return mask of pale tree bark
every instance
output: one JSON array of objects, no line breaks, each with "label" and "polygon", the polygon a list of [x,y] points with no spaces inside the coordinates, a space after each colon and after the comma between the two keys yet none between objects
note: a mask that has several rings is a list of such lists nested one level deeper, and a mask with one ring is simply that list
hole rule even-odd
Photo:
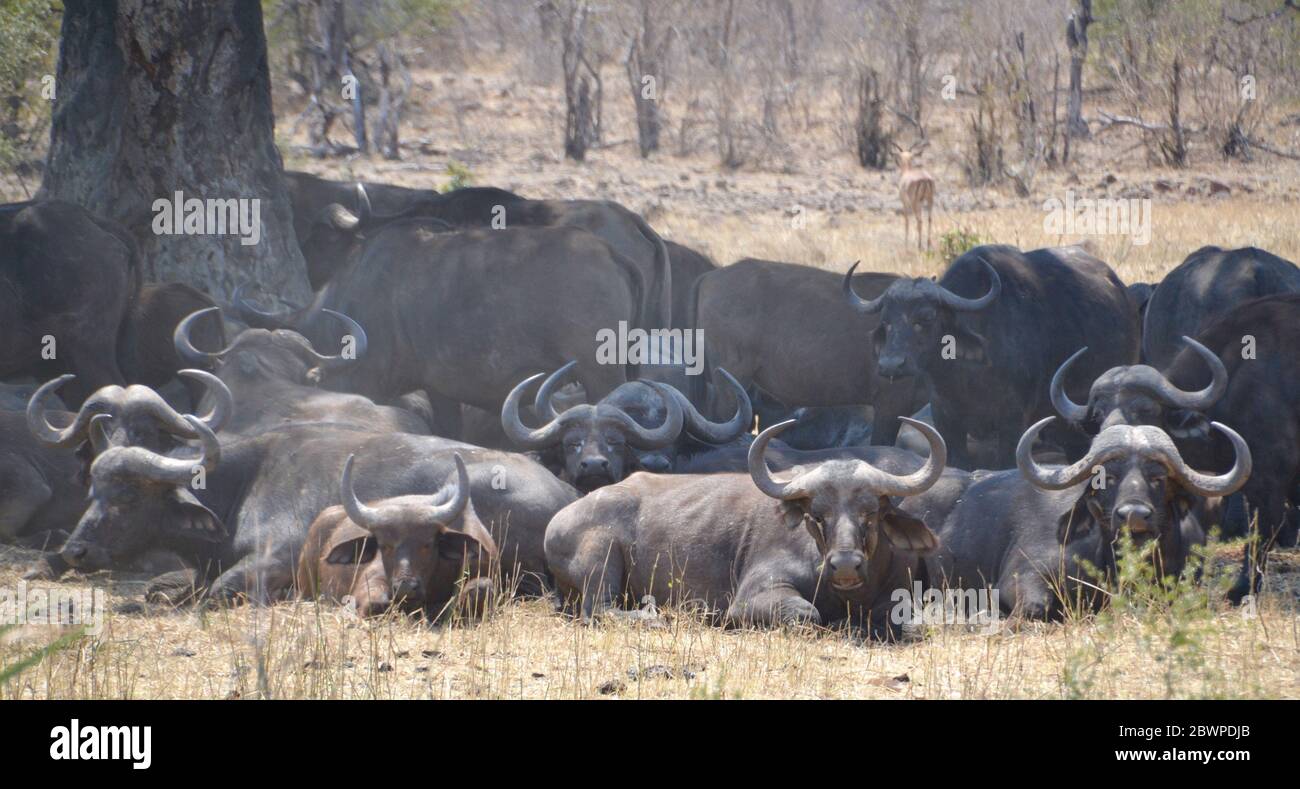
[{"label": "pale tree bark", "polygon": [[[289,301],[310,297],[305,266],[293,234],[292,215],[282,178],[282,163],[274,141],[274,122],[261,5],[257,0],[65,0],[50,147],[41,197],[68,201],[125,225],[141,243],[147,280],[182,281],[218,297],[228,297],[236,286],[250,280]],[[251,199],[259,200],[260,223],[255,244],[242,243],[252,233],[215,233],[211,224],[195,235],[155,233],[155,200],[172,200],[179,190],[186,200],[245,200],[251,218]]]}]

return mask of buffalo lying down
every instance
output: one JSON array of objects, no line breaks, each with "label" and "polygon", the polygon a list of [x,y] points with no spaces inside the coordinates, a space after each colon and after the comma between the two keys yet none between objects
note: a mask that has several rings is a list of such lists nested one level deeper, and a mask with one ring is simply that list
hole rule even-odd
[{"label": "buffalo lying down", "polygon": [[929,579],[954,589],[995,589],[1003,612],[1032,619],[1058,616],[1070,602],[1099,603],[1089,589],[1100,582],[1088,565],[1109,576],[1115,566],[1115,543],[1125,531],[1139,548],[1152,544],[1152,559],[1161,575],[1181,575],[1193,548],[1203,543],[1219,512],[1221,498],[1240,488],[1250,473],[1252,456],[1241,437],[1223,425],[1214,424],[1237,448],[1237,461],[1231,471],[1218,477],[1190,469],[1170,438],[1156,426],[1111,425],[1094,439],[1086,456],[1067,466],[1041,466],[1029,453],[1037,434],[1055,417],[1034,424],[1022,437],[1017,449],[1018,470],[973,473],[959,503],[937,530],[943,547],[927,560]]},{"label": "buffalo lying down", "polygon": [[358,499],[352,483],[354,455],[345,462],[341,484],[343,504],[326,509],[313,521],[299,562],[296,582],[300,594],[352,604],[361,616],[380,614],[394,604],[407,612],[421,611],[433,618],[448,612],[475,617],[484,614],[493,594],[492,571],[498,557],[495,543],[473,508],[469,475],[461,455],[454,453],[455,477],[433,495],[406,495],[364,504]]},{"label": "buffalo lying down", "polygon": [[[753,421],[748,399],[740,385],[723,370],[717,374],[730,382],[737,404],[735,413],[727,423],[715,423],[704,417],[678,389],[664,383],[637,381],[625,383],[594,405],[580,403],[558,413],[551,399],[575,363],[571,362],[543,380],[535,397],[534,410],[547,422],[537,429],[526,427],[520,417],[520,401],[533,383],[543,378],[541,373],[524,380],[513,389],[502,408],[502,425],[506,434],[519,448],[544,452],[548,465],[561,469],[561,476],[584,492],[621,480],[634,468],[668,471],[677,458],[662,454],[684,441],[683,431],[695,440],[712,444],[725,444],[739,438]],[[650,457],[661,460],[652,467]]]},{"label": "buffalo lying down", "polygon": [[945,451],[942,438],[929,426],[917,425],[931,443],[931,457],[903,474],[853,460],[836,460],[794,470],[788,482],[773,479],[763,459],[768,441],[790,424],[782,423],[762,432],[749,449],[749,476],[737,474],[659,476],[642,473],[594,492],[558,513],[547,530],[544,550],[559,592],[587,619],[623,601],[653,594],[658,600],[700,604],[727,624],[765,626],[798,623],[827,623],[849,617],[857,624],[884,632],[892,591],[911,586],[919,555],[936,549],[938,542],[923,521],[900,508],[897,498],[923,496],[943,475]]}]

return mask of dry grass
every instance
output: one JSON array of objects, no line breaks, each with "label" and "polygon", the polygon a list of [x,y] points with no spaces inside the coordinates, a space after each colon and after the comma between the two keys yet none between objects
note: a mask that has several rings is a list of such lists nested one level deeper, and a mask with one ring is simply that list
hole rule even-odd
[{"label": "dry grass", "polygon": [[[835,631],[726,631],[670,611],[656,624],[610,621],[589,628],[558,615],[543,601],[507,602],[485,624],[436,628],[396,615],[363,622],[337,607],[300,602],[200,612],[190,609],[145,616],[109,612],[99,637],[85,637],[0,687],[0,698],[861,698],[1300,698],[1300,620],[1295,605],[1295,551],[1279,556],[1271,586],[1253,618],[1216,603],[1189,621],[1132,612],[1002,629],[992,635],[957,627],[937,628],[899,644],[864,643]],[[0,643],[0,670],[57,637],[55,628],[27,626]],[[110,583],[102,576],[88,581],[109,588],[109,609],[139,594],[139,583]],[[17,583],[13,552],[0,576],[2,586]]]}]

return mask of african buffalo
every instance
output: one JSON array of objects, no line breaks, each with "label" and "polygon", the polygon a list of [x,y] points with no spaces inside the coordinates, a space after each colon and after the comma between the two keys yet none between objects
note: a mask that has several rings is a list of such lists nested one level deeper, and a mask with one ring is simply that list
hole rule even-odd
[{"label": "african buffalo", "polygon": [[[567,227],[586,231],[604,240],[617,253],[636,266],[645,285],[644,329],[670,327],[673,292],[670,262],[666,244],[642,217],[613,201],[579,200],[532,200],[495,188],[469,187],[444,194],[430,193],[411,195],[399,187],[387,187],[385,203],[400,207],[396,211],[374,210],[369,195],[372,186],[335,184],[327,189],[315,184],[300,192],[311,199],[301,212],[315,223],[306,241],[300,231],[299,238],[311,274],[312,286],[318,289],[344,269],[363,243],[365,237],[394,222],[422,218],[427,229],[439,231],[531,227]],[[349,197],[318,208],[317,196],[328,192],[340,197],[351,188]],[[355,213],[343,206],[355,204]],[[295,217],[301,213],[295,201]]]},{"label": "african buffalo", "polygon": [[203,421],[186,414],[184,419],[203,442],[200,459],[192,459],[193,448],[180,448],[166,455],[136,446],[111,445],[102,434],[97,440],[102,446],[91,468],[92,494],[89,507],[61,552],[67,563],[85,570],[118,568],[148,547],[170,549],[198,570],[198,589],[210,599],[269,601],[289,593],[311,520],[328,507],[342,503],[338,482],[347,456],[357,456],[358,496],[370,501],[426,492],[439,486],[455,468],[453,454],[458,451],[468,464],[476,512],[489,525],[501,553],[504,575],[532,590],[546,574],[542,550],[543,529],[553,514],[576,497],[575,491],[525,456],[480,449],[436,437],[377,433],[344,425],[313,423],[271,427],[254,436],[233,436],[220,442]]},{"label": "african buffalo", "polygon": [[[495,206],[515,203],[525,199],[508,191],[487,187],[469,187],[442,193],[429,189],[415,189],[374,182],[344,182],[327,180],[307,173],[286,171],[284,177],[294,216],[295,235],[308,267],[309,282],[314,290],[322,288],[332,276],[345,266],[352,246],[356,241],[364,217],[368,226],[378,224],[370,220],[372,212],[383,221],[391,221],[395,218],[426,214],[444,218],[445,228],[487,225]],[[355,213],[342,207],[355,206]]]},{"label": "african buffalo", "polygon": [[115,223],[94,216],[77,206],[57,200],[0,205],[0,338],[0,380],[28,375],[42,379],[61,373],[74,373],[78,380],[64,393],[69,405],[75,407],[99,387],[126,383],[118,364],[119,330],[129,312],[142,278],[138,248],[128,232]]},{"label": "african buffalo", "polygon": [[[1007,468],[1013,463],[1016,440],[1029,423],[1051,412],[1048,380],[1063,361],[1082,346],[1092,347],[1084,369],[1089,381],[1112,367],[1138,361],[1137,315],[1121,282],[1106,264],[1077,247],[1036,250],[1024,253],[1011,246],[977,246],[956,259],[937,283],[929,278],[897,279],[876,298],[864,299],[853,291],[852,267],[843,282],[848,301],[861,313],[881,316],[873,335],[878,376],[923,378],[929,382],[935,425],[951,444],[953,465],[963,468]],[[996,442],[989,452],[973,452],[972,439],[990,438]],[[1066,434],[1056,438],[1067,447],[1080,445],[1078,438]]]},{"label": "african buffalo", "polygon": [[544,462],[560,471],[562,477],[584,492],[622,480],[634,468],[669,471],[676,459],[676,450],[668,455],[668,448],[681,446],[683,430],[692,438],[711,444],[726,444],[739,438],[753,422],[748,400],[739,384],[723,370],[718,375],[730,382],[737,401],[736,412],[727,423],[714,423],[702,415],[678,389],[658,382],[633,381],[624,384],[595,404],[576,404],[559,413],[551,398],[577,363],[571,362],[545,378],[535,397],[534,410],[545,424],[535,429],[522,424],[519,405],[526,391],[544,375],[535,375],[517,384],[502,407],[501,424],[507,436],[521,449],[544,452]]},{"label": "african buffalo", "polygon": [[690,248],[672,241],[665,240],[669,259],[672,279],[672,327],[685,329],[694,328],[694,283],[702,276],[718,268],[716,264],[706,256]]},{"label": "african buffalo", "polygon": [[[205,294],[183,283],[170,282],[144,285],[124,320],[118,351],[118,362],[126,381],[157,389],[176,379],[181,369],[196,366],[179,355],[172,338],[177,325],[192,313],[202,310],[210,312],[216,309],[215,302]],[[226,343],[224,324],[217,315],[192,327],[195,339],[206,347],[224,347]],[[204,394],[202,385],[190,379],[179,379],[186,385],[192,404],[197,407],[198,399]]]},{"label": "african buffalo", "polygon": [[196,348],[190,333],[195,322],[219,308],[212,307],[190,314],[175,329],[174,341],[177,354],[192,366],[213,367],[240,406],[223,429],[227,433],[255,434],[263,428],[286,422],[326,421],[384,431],[428,434],[429,426],[425,419],[403,408],[378,405],[364,396],[321,390],[317,385],[331,370],[348,364],[364,355],[368,339],[361,326],[346,316],[328,311],[344,324],[345,338],[350,338],[349,356],[320,354],[301,334],[287,330],[248,329],[238,335],[230,346],[216,351],[202,351]]},{"label": "african buffalo", "polygon": [[1092,591],[1105,578],[1096,578],[1091,566],[1110,578],[1115,568],[1115,544],[1123,532],[1139,547],[1155,542],[1151,558],[1162,575],[1179,577],[1194,546],[1202,545],[1219,512],[1220,499],[1242,486],[1251,471],[1251,453],[1239,435],[1219,424],[1214,426],[1230,440],[1239,454],[1229,473],[1217,477],[1190,469],[1170,438],[1156,426],[1113,425],[1100,432],[1082,458],[1067,466],[1045,466],[1035,462],[1030,451],[1039,432],[1056,417],[1048,417],[1029,427],[1017,445],[1017,470],[972,473],[959,503],[936,529],[943,547],[927,560],[930,582],[953,589],[996,589],[1001,610],[1014,616],[1042,619],[1059,616],[1072,605],[1095,606],[1101,601]]},{"label": "african buffalo", "polygon": [[[592,493],[557,514],[546,531],[546,557],[560,593],[587,620],[624,600],[653,595],[657,600],[700,605],[729,625],[821,624],[851,617],[854,624],[881,633],[889,631],[887,610],[893,590],[910,587],[921,555],[937,548],[937,540],[922,520],[909,513],[913,502],[938,482],[944,471],[944,440],[930,426],[918,425],[931,443],[931,458],[905,472],[878,468],[857,460],[834,460],[794,470],[789,481],[775,481],[763,460],[768,441],[789,425],[785,422],[761,433],[748,450],[749,474],[659,475],[640,473]],[[897,497],[913,497],[898,505]]]},{"label": "african buffalo", "polygon": [[1143,324],[1143,360],[1157,369],[1167,369],[1180,350],[1180,338],[1187,336],[1196,337],[1216,319],[1229,314],[1246,301],[1266,296],[1300,292],[1300,268],[1291,262],[1261,249],[1250,247],[1228,250],[1208,245],[1192,253],[1159,283],[1148,302]]},{"label": "african buffalo", "polygon": [[[0,410],[0,542],[18,541],[44,549],[49,543],[56,547],[63,541],[58,535],[71,530],[85,505],[86,487],[79,479],[80,462],[72,449],[47,446],[30,434],[23,412]],[[74,414],[63,412],[58,417],[59,422],[71,422]]]},{"label": "african buffalo", "polygon": [[325,308],[348,314],[367,328],[369,353],[324,380],[325,387],[364,395],[385,403],[413,390],[423,389],[433,402],[441,435],[460,436],[459,402],[495,412],[519,379],[579,358],[577,376],[590,398],[599,399],[628,379],[626,366],[598,360],[599,332],[641,323],[643,285],[638,268],[590,233],[570,228],[522,228],[432,233],[421,218],[388,224],[366,240],[357,259],[320,291],[312,305],[286,322],[320,345],[327,336]]},{"label": "african buffalo", "polygon": [[1070,399],[1065,387],[1065,381],[1072,364],[1089,350],[1085,347],[1076,352],[1058,368],[1051,381],[1050,392],[1053,405],[1059,414],[1092,436],[1114,424],[1158,426],[1178,439],[1186,411],[1206,411],[1224,394],[1228,386],[1228,371],[1216,354],[1190,337],[1182,337],[1183,341],[1192,352],[1203,360],[1211,375],[1211,381],[1203,388],[1193,391],[1180,390],[1155,368],[1143,364],[1111,368],[1091,383],[1087,404],[1077,404]]},{"label": "african buffalo", "polygon": [[[1241,304],[1204,327],[1196,339],[1221,360],[1227,371],[1227,392],[1202,413],[1189,411],[1182,418],[1180,448],[1189,459],[1204,467],[1219,470],[1231,464],[1232,448],[1222,437],[1213,435],[1205,424],[1211,420],[1228,423],[1240,432],[1254,452],[1254,470],[1242,491],[1247,502],[1258,511],[1259,544],[1247,551],[1240,576],[1229,594],[1234,603],[1258,590],[1267,552],[1281,535],[1288,499],[1294,504],[1300,476],[1300,382],[1297,350],[1300,346],[1300,293],[1261,298]],[[1165,370],[1170,381],[1183,388],[1203,385],[1205,361],[1191,348],[1183,350]]]},{"label": "african buffalo", "polygon": [[[890,381],[877,373],[876,349],[862,338],[876,328],[878,319],[858,314],[844,299],[834,273],[806,266],[747,258],[709,273],[697,279],[694,307],[696,329],[702,331],[708,367],[729,369],[745,387],[754,385],[790,408],[808,406],[873,405],[872,441],[882,444],[892,443],[898,430],[898,416],[914,413],[925,402],[916,380]],[[862,274],[854,277],[854,285],[866,293],[879,294],[898,278],[890,274]],[[698,391],[690,393],[697,404],[702,399]]]},{"label": "african buffalo", "polygon": [[493,592],[492,572],[497,558],[496,545],[475,512],[470,491],[471,483],[463,458],[454,453],[455,477],[432,495],[406,495],[364,504],[358,499],[351,480],[355,457],[346,460],[340,485],[344,504],[326,509],[312,522],[298,566],[296,584],[300,594],[341,601],[348,597],[361,615],[380,614],[394,603],[407,612],[422,611],[433,619],[446,612],[478,617],[485,613]]}]

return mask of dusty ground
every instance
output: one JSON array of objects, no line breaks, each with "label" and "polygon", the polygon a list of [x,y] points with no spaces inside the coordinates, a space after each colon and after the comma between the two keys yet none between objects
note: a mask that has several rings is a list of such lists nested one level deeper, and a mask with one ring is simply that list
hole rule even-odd
[{"label": "dusty ground", "polygon": [[[1171,609],[1130,610],[985,635],[947,627],[900,645],[862,644],[836,632],[726,632],[671,613],[657,624],[617,621],[586,628],[554,615],[543,601],[507,604],[482,626],[433,629],[399,617],[360,622],[338,608],[288,602],[266,609],[129,614],[111,610],[139,596],[139,583],[98,577],[71,580],[70,587],[109,587],[107,619],[99,636],[81,638],[0,686],[0,698],[469,697],[473,698],[730,697],[829,698],[1300,697],[1300,553],[1279,555],[1254,617],[1226,607],[1211,594],[1191,594]],[[846,152],[828,111],[790,132],[799,141],[778,166],[721,171],[706,144],[685,157],[664,153],[647,162],[636,156],[627,107],[617,100],[606,112],[615,145],[594,151],[585,165],[561,161],[559,139],[562,105],[555,91],[520,81],[504,68],[420,75],[403,137],[412,144],[403,161],[309,159],[297,153],[287,127],[294,98],[278,94],[286,166],[338,177],[364,177],[417,186],[444,186],[452,160],[468,167],[474,183],[510,188],[532,197],[612,198],[644,213],[665,236],[705,251],[722,264],[754,255],[841,270],[858,258],[866,269],[935,274],[944,260],[904,247],[893,172],[863,172]],[[958,175],[955,131],[970,109],[960,101],[935,113],[932,145],[923,160],[939,182],[934,236],[957,229],[1026,248],[1086,239],[1047,234],[1042,203],[1071,189],[1080,197],[1151,197],[1151,243],[1139,246],[1121,234],[1092,237],[1089,243],[1128,281],[1156,280],[1202,244],[1256,245],[1300,261],[1300,163],[1265,156],[1252,165],[1226,164],[1203,152],[1188,171],[1147,168],[1133,132],[1118,130],[1080,146],[1073,166],[1041,174],[1030,198],[1017,197],[1008,189],[969,190]],[[54,628],[27,626],[0,635],[0,671],[57,638]],[[29,554],[0,547],[0,590],[14,589]],[[1268,128],[1273,141],[1297,149],[1300,125]],[[12,178],[0,178],[0,193],[22,199],[25,187]],[[1219,549],[1219,565],[1230,572],[1239,545]]]}]

